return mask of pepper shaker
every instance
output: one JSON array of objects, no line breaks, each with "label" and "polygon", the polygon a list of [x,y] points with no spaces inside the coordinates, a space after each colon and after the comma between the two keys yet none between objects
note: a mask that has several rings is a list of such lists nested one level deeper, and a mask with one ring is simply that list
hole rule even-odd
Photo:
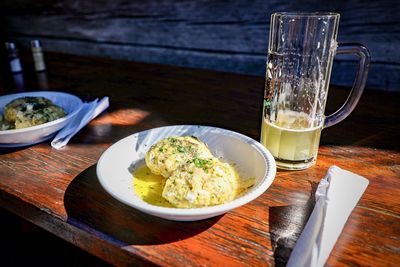
[{"label": "pepper shaker", "polygon": [[32,40],[31,42],[31,46],[34,63],[35,69],[37,72],[44,71],[46,68],[44,60],[44,57],[40,41],[38,40]]},{"label": "pepper shaker", "polygon": [[10,66],[11,68],[11,72],[16,73],[21,72],[22,70],[22,68],[20,60],[18,56],[18,52],[14,43],[10,42],[6,42],[5,44],[7,52],[9,59]]}]

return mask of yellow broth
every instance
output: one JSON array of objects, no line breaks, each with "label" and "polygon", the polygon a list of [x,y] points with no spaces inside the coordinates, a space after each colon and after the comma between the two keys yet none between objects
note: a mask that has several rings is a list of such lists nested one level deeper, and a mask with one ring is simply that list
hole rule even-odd
[{"label": "yellow broth", "polygon": [[[144,201],[150,204],[163,207],[175,207],[169,203],[166,199],[162,197],[162,193],[167,179],[160,175],[153,174],[148,167],[144,164],[136,169],[133,174],[133,178],[134,190],[137,195]],[[235,172],[239,182],[235,198],[239,197],[244,194],[247,190],[253,186],[254,182],[253,178],[243,180],[239,178],[239,177],[235,169]]]},{"label": "yellow broth", "polygon": [[162,192],[165,185],[166,179],[162,176],[153,174],[147,166],[143,165],[136,169],[133,175],[133,180],[135,193],[144,201],[150,204],[158,206],[167,207],[173,207],[167,200],[162,197]]}]

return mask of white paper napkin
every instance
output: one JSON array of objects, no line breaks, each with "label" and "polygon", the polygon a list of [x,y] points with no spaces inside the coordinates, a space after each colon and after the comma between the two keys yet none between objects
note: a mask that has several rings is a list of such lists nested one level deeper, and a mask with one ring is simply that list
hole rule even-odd
[{"label": "white paper napkin", "polygon": [[335,244],[350,214],[363,194],[368,185],[369,181],[363,177],[335,166],[331,166],[325,178],[321,180],[316,192],[316,203],[312,213],[290,256],[287,266],[292,267],[294,266],[299,267],[303,266],[312,267],[323,266]]},{"label": "white paper napkin", "polygon": [[60,130],[51,143],[51,146],[57,149],[64,147],[75,134],[86,125],[93,119],[106,109],[108,108],[109,104],[109,97],[104,97],[99,102],[97,98],[91,102],[85,102],[76,116],[61,130]]}]

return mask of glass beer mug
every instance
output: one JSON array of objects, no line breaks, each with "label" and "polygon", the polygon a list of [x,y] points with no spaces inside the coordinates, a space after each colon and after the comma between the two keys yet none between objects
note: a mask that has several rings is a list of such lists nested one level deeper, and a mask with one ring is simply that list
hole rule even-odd
[{"label": "glass beer mug", "polygon": [[[321,130],[340,122],[351,113],[360,98],[366,82],[370,59],[369,52],[364,46],[357,44],[337,44],[336,40],[340,15],[335,13],[274,13],[271,18],[269,45],[266,73],[266,77],[261,136],[261,142],[272,154],[276,160],[278,168],[294,170],[305,169],[315,164],[319,146]],[[344,105],[333,114],[328,116],[324,115],[334,54],[356,54],[359,59],[358,70],[353,87]]]}]

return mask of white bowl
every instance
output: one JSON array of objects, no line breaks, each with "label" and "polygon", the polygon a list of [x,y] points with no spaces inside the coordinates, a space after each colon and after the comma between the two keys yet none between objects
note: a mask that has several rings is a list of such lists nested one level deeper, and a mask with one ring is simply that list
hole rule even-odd
[{"label": "white bowl", "polygon": [[[243,205],[253,200],[265,192],[274,180],[276,172],[276,166],[274,158],[260,143],[244,135],[224,129],[205,126],[186,125],[156,128],[131,135],[115,143],[104,152],[97,163],[97,175],[101,184],[108,193],[120,201],[145,213],[166,219],[180,221],[195,221],[216,216]],[[161,207],[144,202],[140,197],[136,195],[133,186],[133,177],[131,171],[136,164],[143,164],[143,159],[148,149],[156,142],[166,137],[173,136],[189,136],[197,137],[208,145],[214,155],[229,163],[234,163],[239,173],[242,178],[255,178],[255,185],[244,195],[228,203],[211,207],[186,209]]]},{"label": "white bowl", "polygon": [[46,123],[39,125],[21,129],[17,129],[0,131],[0,147],[15,147],[29,145],[41,142],[52,137],[55,133],[65,126],[78,112],[82,106],[82,100],[76,96],[61,92],[40,91],[36,92],[28,92],[6,95],[0,97],[0,113],[3,113],[4,106],[13,100],[17,98],[30,96],[31,97],[44,97],[51,100],[51,101],[65,110],[67,114],[65,117]]}]

